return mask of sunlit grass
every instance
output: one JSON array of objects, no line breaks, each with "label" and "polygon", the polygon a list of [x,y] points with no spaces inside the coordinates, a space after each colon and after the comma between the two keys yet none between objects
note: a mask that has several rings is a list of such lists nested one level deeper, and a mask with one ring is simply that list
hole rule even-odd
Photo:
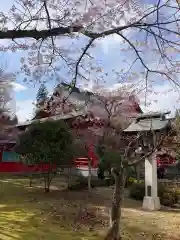
[{"label": "sunlit grass", "polygon": [[[62,204],[60,197],[57,196],[55,197],[50,194],[45,194],[42,189],[34,189],[28,187],[28,179],[23,179],[9,178],[5,179],[3,178],[0,182],[0,240],[41,240],[54,240],[65,239],[69,240],[72,239],[76,240],[80,239],[85,240],[86,238],[91,240],[95,240],[100,239],[95,232],[86,231],[85,229],[80,229],[78,231],[65,224],[64,223],[60,216],[58,217],[53,214],[53,208]],[[65,204],[65,201],[62,202]]]}]

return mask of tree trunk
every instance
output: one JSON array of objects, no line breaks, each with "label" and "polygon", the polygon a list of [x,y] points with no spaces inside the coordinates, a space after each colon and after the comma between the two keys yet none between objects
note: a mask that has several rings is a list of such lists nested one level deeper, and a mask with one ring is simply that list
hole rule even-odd
[{"label": "tree trunk", "polygon": [[30,175],[29,182],[29,187],[32,187],[33,181],[32,175]]},{"label": "tree trunk", "polygon": [[139,185],[140,181],[140,165],[138,165],[136,166],[136,170],[137,182]]},{"label": "tree trunk", "polygon": [[68,181],[67,185],[68,183],[68,188],[70,188],[72,180],[72,167],[70,167],[72,166],[68,167],[68,175],[67,178],[68,176],[67,183]]},{"label": "tree trunk", "polygon": [[121,240],[120,230],[121,214],[121,207],[124,191],[125,179],[125,175],[123,171],[120,172],[116,174],[115,175],[115,183],[114,192],[113,196],[111,213],[110,218],[110,228],[104,240]]},{"label": "tree trunk", "polygon": [[50,188],[47,186],[45,189],[45,193],[46,193],[50,192]]},{"label": "tree trunk", "polygon": [[50,172],[48,172],[46,177],[46,174],[44,177],[45,188],[44,189],[45,193],[51,192],[50,191],[50,185],[51,181]]},{"label": "tree trunk", "polygon": [[88,158],[88,192],[91,193],[91,159]]}]

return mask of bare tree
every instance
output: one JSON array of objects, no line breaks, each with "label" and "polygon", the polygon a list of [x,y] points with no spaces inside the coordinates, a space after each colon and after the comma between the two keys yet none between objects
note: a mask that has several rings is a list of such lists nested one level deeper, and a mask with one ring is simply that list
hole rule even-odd
[{"label": "bare tree", "polygon": [[88,161],[88,187],[89,193],[91,193],[92,173],[92,160],[90,155],[91,147],[95,146],[97,143],[99,138],[99,134],[98,131],[104,124],[103,120],[100,119],[95,116],[92,112],[89,112],[83,116],[78,117],[73,123],[72,132],[74,136],[75,134],[75,157],[85,157]]},{"label": "bare tree", "polygon": [[[156,77],[170,80],[173,85],[180,86],[178,79],[179,71],[179,60],[178,56],[180,43],[179,38],[180,7],[178,1],[174,0],[157,0],[155,4],[142,4],[137,1],[123,0],[119,1],[111,0],[104,1],[90,0],[78,1],[44,0],[16,0],[8,13],[1,12],[0,19],[0,39],[8,39],[12,40],[12,44],[2,44],[1,51],[21,49],[30,51],[27,60],[24,56],[21,60],[22,64],[21,69],[25,72],[27,76],[33,75],[33,79],[39,80],[43,76],[51,77],[52,73],[59,79],[58,71],[59,73],[65,66],[68,74],[72,74],[72,86],[75,86],[77,79],[84,79],[89,80],[87,76],[93,72],[96,80],[101,82],[102,76],[106,73],[97,64],[91,51],[101,40],[115,34],[119,39],[120,45],[120,52],[130,52],[131,56],[130,61],[127,58],[127,63],[126,67],[121,69],[117,73],[119,80],[135,77],[134,70],[138,68],[140,78],[144,79],[145,91],[147,93],[149,86],[149,80],[153,74],[158,76]],[[85,37],[83,47],[78,48],[78,39],[82,39],[83,34]],[[61,59],[61,66],[55,63],[57,59]],[[73,49],[74,44],[73,40],[77,41]],[[67,43],[63,45],[63,42]]]}]

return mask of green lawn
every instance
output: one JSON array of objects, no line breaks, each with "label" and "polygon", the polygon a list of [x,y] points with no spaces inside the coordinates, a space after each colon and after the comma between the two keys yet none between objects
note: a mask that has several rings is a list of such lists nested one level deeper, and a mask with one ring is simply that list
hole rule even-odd
[{"label": "green lawn", "polygon": [[[71,192],[63,189],[65,185],[60,179],[56,179],[53,184],[51,193],[43,193],[42,185],[38,179],[32,188],[28,188],[28,179],[6,178],[5,177],[0,179],[0,240],[55,240],[64,239],[68,240],[72,239],[76,240],[100,240],[105,232],[108,224],[108,214],[112,192],[112,188],[103,188],[93,189],[92,196],[89,198],[87,192]],[[125,240],[131,239],[134,240],[154,240],[152,239],[175,240],[180,239],[179,231],[180,217],[180,213],[168,211],[154,212],[144,212],[141,208],[141,203],[126,198],[123,209],[122,232]]]},{"label": "green lawn", "polygon": [[96,220],[96,215],[97,208],[87,202],[89,201],[84,192],[82,198],[82,193],[63,191],[59,190],[63,188],[58,178],[53,186],[52,192],[45,194],[39,180],[36,181],[36,186],[32,188],[28,187],[29,182],[27,179],[5,178],[0,181],[0,239],[3,240],[41,240],[41,239],[45,240],[74,239],[93,239],[91,240],[101,239],[94,229],[101,229],[101,221]]}]

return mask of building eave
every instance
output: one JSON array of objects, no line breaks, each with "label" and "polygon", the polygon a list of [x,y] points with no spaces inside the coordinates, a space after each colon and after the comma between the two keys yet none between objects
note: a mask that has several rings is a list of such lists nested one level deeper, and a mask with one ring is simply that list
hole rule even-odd
[{"label": "building eave", "polygon": [[75,112],[67,114],[62,114],[54,116],[42,118],[40,119],[36,119],[15,125],[15,127],[20,128],[18,127],[28,126],[35,123],[41,123],[47,121],[53,121],[64,120],[78,117],[79,116],[83,116],[85,113],[85,111],[78,111],[76,112]]}]

